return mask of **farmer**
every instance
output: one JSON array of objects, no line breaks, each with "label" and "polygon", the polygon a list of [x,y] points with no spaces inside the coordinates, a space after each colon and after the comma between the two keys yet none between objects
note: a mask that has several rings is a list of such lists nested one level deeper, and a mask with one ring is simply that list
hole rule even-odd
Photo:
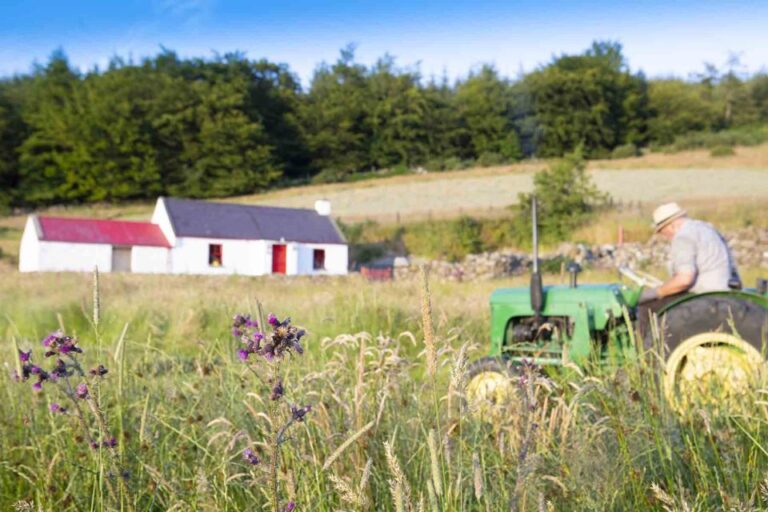
[{"label": "farmer", "polygon": [[645,288],[642,292],[639,303],[638,316],[640,333],[645,336],[650,326],[651,313],[657,312],[670,302],[679,298],[688,293],[698,293],[742,288],[740,278],[728,245],[722,236],[711,224],[689,218],[686,212],[675,202],[661,205],[653,213],[653,226],[656,232],[670,242],[669,266],[671,277],[657,288]]}]

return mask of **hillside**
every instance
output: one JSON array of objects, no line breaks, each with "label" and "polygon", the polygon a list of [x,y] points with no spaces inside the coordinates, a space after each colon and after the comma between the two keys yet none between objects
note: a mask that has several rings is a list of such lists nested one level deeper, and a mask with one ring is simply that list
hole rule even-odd
[{"label": "hillside", "polygon": [[[479,168],[461,171],[407,175],[356,182],[295,187],[261,194],[229,198],[224,201],[281,206],[311,208],[318,197],[331,200],[334,216],[348,222],[371,219],[385,223],[414,221],[426,218],[449,218],[464,213],[479,215],[492,215],[517,201],[518,193],[530,191],[534,172],[546,166],[546,162],[528,162],[508,166]],[[763,146],[738,148],[733,156],[712,158],[706,150],[664,154],[654,153],[631,159],[591,161],[588,167],[598,187],[607,192],[618,202],[653,203],[668,200],[686,201],[700,205],[716,200],[721,204],[768,198],[768,144]],[[49,208],[46,213],[71,216],[95,216],[107,218],[147,219],[152,211],[152,203],[138,203],[126,205],[96,205]],[[25,214],[0,218],[0,249],[5,256],[15,257],[24,222]]]}]

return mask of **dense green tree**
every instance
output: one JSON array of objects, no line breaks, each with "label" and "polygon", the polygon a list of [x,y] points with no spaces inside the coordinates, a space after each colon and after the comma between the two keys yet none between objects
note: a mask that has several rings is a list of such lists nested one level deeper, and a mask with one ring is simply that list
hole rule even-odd
[{"label": "dense green tree", "polygon": [[658,80],[651,83],[649,89],[649,102],[651,111],[653,115],[649,123],[649,131],[651,139],[655,142],[661,144],[671,144],[674,140],[675,136],[692,131],[712,129],[716,125],[718,118],[717,106],[711,101],[707,101],[705,86],[697,84],[692,84],[676,79],[668,80]]},{"label": "dense green tree", "polygon": [[369,168],[373,165],[370,153],[372,131],[369,116],[371,100],[367,82],[367,71],[365,66],[354,62],[354,47],[348,47],[342,51],[339,60],[333,65],[322,64],[315,70],[307,97],[301,107],[300,114],[306,139],[313,156],[313,166],[330,178],[337,179],[353,172]]},{"label": "dense green tree", "polygon": [[27,128],[21,117],[20,106],[18,102],[18,96],[21,91],[24,81],[20,80],[13,83],[0,84],[0,212],[7,210],[10,205],[16,202],[19,192],[18,188],[19,174],[19,157],[18,150],[27,134]]},{"label": "dense green tree", "polygon": [[485,166],[526,156],[561,156],[580,147],[589,158],[609,155],[615,147],[630,155],[648,144],[699,147],[719,143],[759,143],[765,136],[755,125],[768,122],[768,77],[764,74],[746,75],[737,56],[731,56],[722,68],[708,64],[702,73],[688,80],[672,79],[651,80],[630,70],[617,43],[597,42],[580,54],[559,56],[543,67],[513,80],[502,77],[492,66],[484,66],[451,84],[446,77],[424,81],[417,68],[400,68],[389,55],[369,67],[355,61],[353,46],[344,49],[336,63],[319,65],[306,92],[287,65],[249,59],[237,52],[207,59],[181,58],[170,50],[137,62],[114,58],[107,68],[81,72],[71,67],[62,51],[54,52],[47,64],[35,67],[30,75],[0,80],[0,208],[69,202],[116,201],[155,197],[159,194],[208,197],[247,193],[301,180],[337,181],[356,173],[385,168],[424,166],[431,170],[459,167],[472,160]]},{"label": "dense green tree", "polygon": [[512,111],[512,99],[508,82],[500,78],[497,71],[492,66],[483,66],[477,73],[473,73],[464,81],[457,83],[455,103],[460,122],[470,144],[471,156],[478,157],[490,153],[498,154],[507,159],[513,160],[521,157],[521,151],[519,141],[513,127]]},{"label": "dense green tree", "polygon": [[619,43],[597,42],[583,54],[571,56],[565,55],[557,58],[550,64],[526,76],[527,90],[531,94],[533,111],[539,134],[536,153],[542,156],[554,156],[561,155],[582,146],[587,156],[600,156],[619,145],[627,143],[641,144],[645,141],[646,121],[648,117],[645,80],[642,74],[632,74],[627,67]]},{"label": "dense green tree", "polygon": [[367,87],[370,96],[369,125],[371,129],[371,159],[374,166],[381,168],[391,167],[399,164],[410,165],[421,163],[427,159],[429,154],[429,137],[424,123],[426,112],[431,106],[420,85],[420,76],[416,73],[399,70],[395,67],[393,58],[385,57],[374,66],[367,79]]}]

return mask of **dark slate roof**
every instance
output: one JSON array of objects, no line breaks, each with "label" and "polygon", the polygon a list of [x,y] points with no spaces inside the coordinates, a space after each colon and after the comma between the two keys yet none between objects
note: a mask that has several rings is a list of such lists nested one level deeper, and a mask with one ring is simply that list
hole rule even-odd
[{"label": "dark slate roof", "polygon": [[347,244],[331,217],[319,215],[314,209],[304,209],[222,203],[168,197],[163,198],[175,235],[181,237],[218,238],[257,240],[283,240],[291,242]]}]

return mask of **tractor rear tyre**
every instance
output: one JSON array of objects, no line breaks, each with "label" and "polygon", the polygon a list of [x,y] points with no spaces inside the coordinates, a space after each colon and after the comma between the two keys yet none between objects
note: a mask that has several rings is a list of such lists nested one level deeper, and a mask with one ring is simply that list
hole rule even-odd
[{"label": "tractor rear tyre", "polygon": [[484,357],[471,363],[467,372],[467,383],[465,392],[466,402],[470,414],[480,419],[496,424],[504,419],[511,403],[517,400],[518,389],[516,384],[520,375],[519,364],[500,357]]},{"label": "tractor rear tyre", "polygon": [[691,299],[662,312],[659,318],[660,336],[668,353],[663,378],[663,388],[668,401],[676,409],[680,411],[703,407],[716,410],[729,410],[750,405],[751,401],[745,399],[751,391],[764,382],[765,370],[763,345],[768,331],[768,310],[756,303],[733,296],[710,295]]}]

